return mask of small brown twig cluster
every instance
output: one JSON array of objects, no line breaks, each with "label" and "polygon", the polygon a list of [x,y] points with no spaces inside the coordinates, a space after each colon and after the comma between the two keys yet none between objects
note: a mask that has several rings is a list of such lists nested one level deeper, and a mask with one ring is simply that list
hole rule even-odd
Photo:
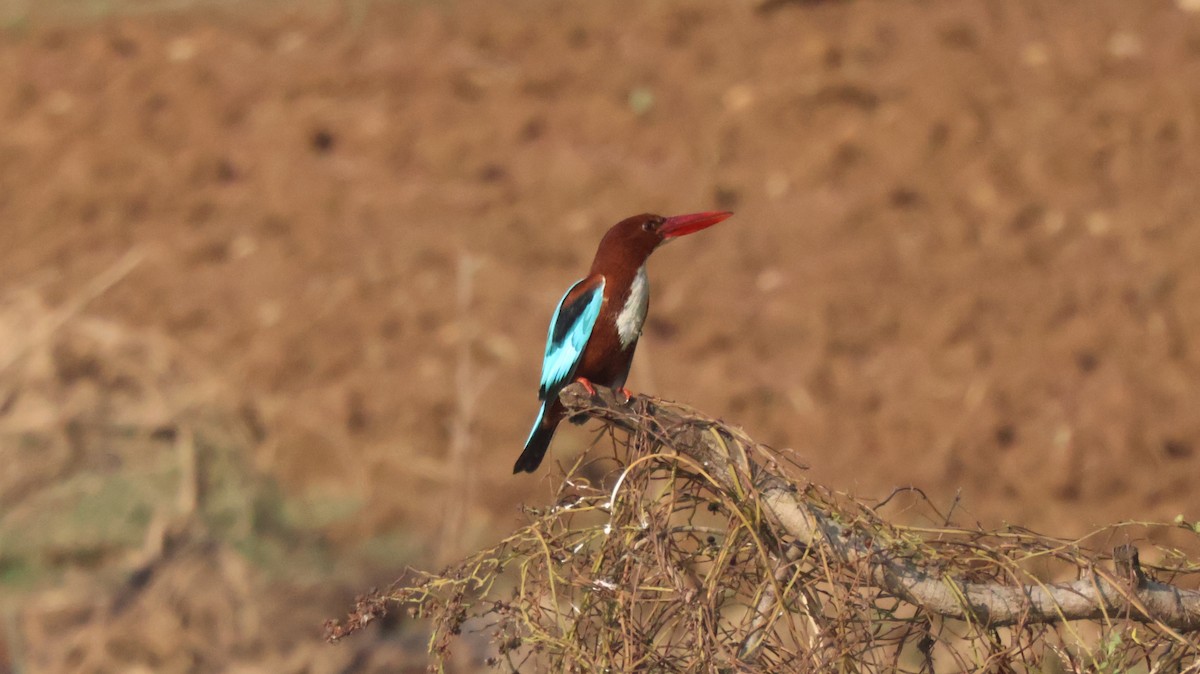
[{"label": "small brown twig cluster", "polygon": [[[488,662],[509,671],[662,671],[667,672],[846,671],[855,672],[1028,671],[1048,667],[1076,671],[1200,671],[1200,650],[1193,632],[1200,627],[1200,592],[1167,583],[1195,582],[1196,567],[1177,554],[1172,565],[1145,570],[1132,546],[1122,546],[1112,559],[1087,550],[1087,540],[1059,540],[1012,528],[991,532],[946,526],[917,528],[890,525],[871,507],[798,479],[794,464],[736,430],[684,407],[640,396],[627,405],[603,390],[594,398],[573,385],[561,395],[571,411],[603,421],[625,463],[599,482],[584,478],[594,472],[581,462],[568,469],[553,506],[529,511],[531,521],[495,547],[477,553],[441,572],[396,585],[384,597],[433,622],[431,651],[440,667],[455,637],[467,629],[486,632],[495,648]],[[353,618],[348,626],[332,625],[330,635],[341,637],[358,627]],[[371,600],[368,612],[375,617],[383,602]]]}]

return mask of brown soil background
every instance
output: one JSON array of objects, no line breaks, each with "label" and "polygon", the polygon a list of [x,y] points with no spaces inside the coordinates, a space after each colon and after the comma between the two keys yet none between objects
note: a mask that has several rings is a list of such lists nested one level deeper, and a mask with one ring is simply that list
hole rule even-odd
[{"label": "brown soil background", "polygon": [[[627,214],[729,208],[737,217],[655,254],[652,311],[629,386],[696,406],[811,464],[810,479],[870,499],[913,484],[943,507],[960,494],[956,518],[1076,536],[1110,521],[1200,518],[1200,91],[1200,14],[1192,1],[946,1],[553,3],[459,0],[163,9],[132,0],[96,17],[74,5],[6,6],[0,42],[0,321],[7,353],[0,360],[0,594],[5,608],[0,671],[384,671],[423,666],[418,628],[392,627],[331,648],[318,642],[320,621],[341,611],[355,591],[496,540],[520,521],[517,506],[547,499],[554,469],[515,478],[509,472],[530,425],[547,318],[563,289],[585,270],[602,231]],[[168,486],[148,497],[121,534],[102,533],[123,511],[86,508],[77,533],[54,538],[49,521],[67,483],[90,495],[120,476],[123,495],[147,483],[136,470],[184,448],[171,480],[200,465],[200,495]],[[229,485],[254,504],[270,493],[279,526],[252,515],[239,535],[209,505]],[[589,430],[563,427],[550,458],[565,460],[592,443]],[[256,554],[255,541],[273,536],[275,553]],[[20,546],[37,529],[50,543]]]}]

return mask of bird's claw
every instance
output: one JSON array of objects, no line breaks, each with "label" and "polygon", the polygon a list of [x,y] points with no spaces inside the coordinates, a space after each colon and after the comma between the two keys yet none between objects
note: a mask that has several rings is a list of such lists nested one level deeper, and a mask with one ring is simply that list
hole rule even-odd
[{"label": "bird's claw", "polygon": [[[584,377],[577,377],[575,381],[582,385],[589,395],[593,397],[597,396],[597,391],[591,381]],[[621,386],[613,390],[623,399],[622,404],[629,404],[632,400],[634,395],[627,387]]]},{"label": "bird's claw", "polygon": [[575,380],[583,386],[589,395],[593,397],[597,395],[595,388],[589,380],[583,377],[579,377]]}]

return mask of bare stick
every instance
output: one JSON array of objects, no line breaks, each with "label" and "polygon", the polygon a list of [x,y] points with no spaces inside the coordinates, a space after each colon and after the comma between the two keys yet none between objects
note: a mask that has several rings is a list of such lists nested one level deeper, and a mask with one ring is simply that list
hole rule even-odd
[{"label": "bare stick", "polygon": [[21,348],[15,350],[6,362],[0,363],[0,374],[4,374],[15,364],[22,360],[35,348],[53,337],[57,331],[86,308],[89,304],[103,295],[122,280],[142,263],[146,257],[146,251],[140,248],[136,248],[128,252],[86,284],[70,301],[51,315],[49,319],[34,327],[34,333]]}]

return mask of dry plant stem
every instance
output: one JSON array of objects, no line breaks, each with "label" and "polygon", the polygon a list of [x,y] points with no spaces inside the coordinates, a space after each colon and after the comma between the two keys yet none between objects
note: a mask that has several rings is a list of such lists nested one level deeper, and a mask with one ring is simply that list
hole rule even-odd
[{"label": "dry plant stem", "polygon": [[125,254],[109,267],[95,277],[47,320],[39,325],[33,326],[32,335],[21,348],[15,350],[6,362],[0,363],[0,374],[6,374],[12,366],[27,356],[39,345],[48,340],[72,319],[78,315],[92,302],[102,296],[132,272],[145,260],[147,253],[143,248],[135,248]]},{"label": "dry plant stem", "polygon": [[461,554],[463,534],[468,514],[474,507],[475,484],[477,480],[474,456],[476,444],[475,427],[478,411],[478,403],[491,378],[491,373],[482,376],[477,370],[472,354],[476,339],[476,327],[473,312],[474,302],[473,283],[481,262],[469,252],[463,251],[459,255],[457,277],[457,320],[460,330],[455,372],[456,408],[451,428],[450,445],[445,469],[453,478],[452,488],[447,491],[441,534],[437,558],[446,562]]},{"label": "dry plant stem", "polygon": [[[570,413],[587,415],[630,432],[646,431],[645,416],[653,417],[661,444],[701,464],[708,474],[732,493],[741,493],[750,478],[755,497],[780,526],[780,538],[789,538],[797,546],[819,548],[827,558],[853,569],[865,564],[869,574],[863,579],[877,588],[933,614],[974,623],[990,628],[1081,620],[1129,619],[1182,631],[1200,630],[1200,591],[1188,590],[1148,579],[1141,573],[1135,557],[1121,557],[1124,580],[1094,567],[1084,578],[1071,582],[1035,585],[1014,585],[964,582],[924,569],[861,532],[842,525],[800,497],[795,489],[745,455],[752,443],[735,442],[733,451],[709,419],[689,418],[651,398],[638,396],[628,405],[606,388],[597,387],[597,396],[591,396],[577,383],[564,389],[560,397]],[[1193,641],[1177,634],[1176,639],[1195,648]]]}]

